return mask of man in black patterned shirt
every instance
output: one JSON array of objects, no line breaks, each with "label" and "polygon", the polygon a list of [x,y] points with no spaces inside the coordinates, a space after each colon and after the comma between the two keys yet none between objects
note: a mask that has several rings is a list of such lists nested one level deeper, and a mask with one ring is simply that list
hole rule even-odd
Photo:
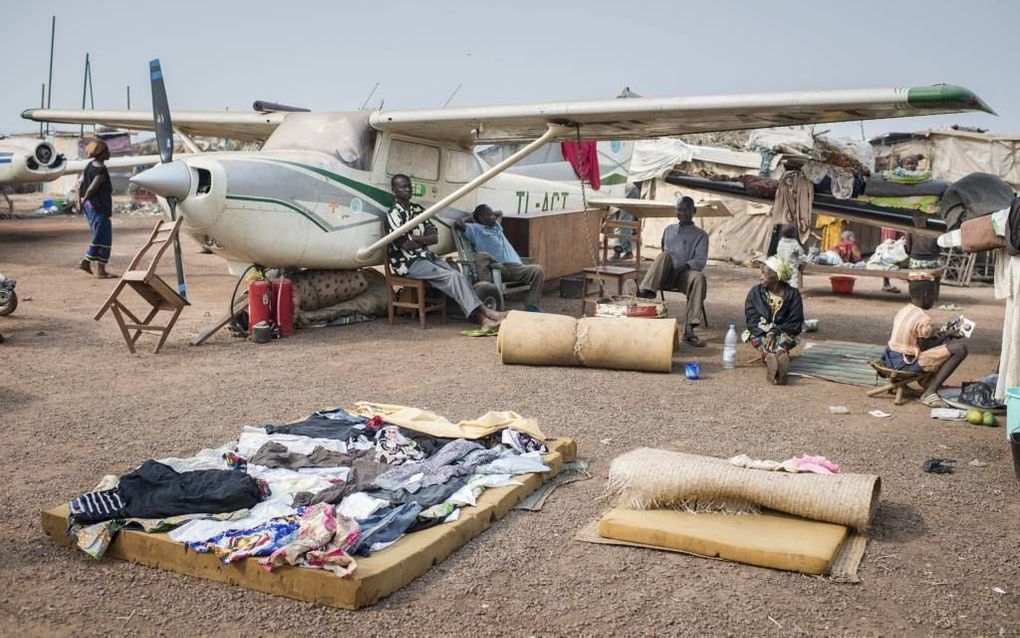
[{"label": "man in black patterned shirt", "polygon": [[[497,327],[505,315],[484,306],[471,285],[461,272],[437,256],[429,247],[438,243],[438,230],[431,221],[426,220],[391,242],[388,248],[388,257],[392,272],[398,276],[424,280],[454,300],[461,308],[465,316],[477,320],[483,329]],[[424,211],[423,207],[410,201],[412,191],[410,177],[398,173],[391,179],[391,187],[395,200],[387,215],[387,232],[391,232]]]}]

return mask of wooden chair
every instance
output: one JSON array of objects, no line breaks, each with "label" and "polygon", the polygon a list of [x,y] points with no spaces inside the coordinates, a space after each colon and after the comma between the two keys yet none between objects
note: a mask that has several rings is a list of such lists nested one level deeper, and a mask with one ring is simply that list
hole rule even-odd
[{"label": "wooden chair", "polygon": [[[447,303],[444,295],[437,299],[430,299],[427,295],[427,282],[424,280],[397,276],[392,273],[389,261],[387,258],[384,263],[385,280],[387,296],[388,323],[392,326],[395,313],[406,311],[410,312],[417,311],[422,330],[426,328],[426,315],[430,312],[439,311],[444,322],[447,318],[446,307]],[[414,295],[414,301],[398,301],[394,288],[398,287],[412,291]]]},{"label": "wooden chair", "polygon": [[[162,220],[156,225],[145,244],[135,254],[111,294],[94,316],[97,321],[110,309],[121,331],[130,352],[135,353],[135,344],[143,332],[155,333],[160,335],[152,353],[159,352],[184,307],[191,304],[154,272],[165,251],[172,246],[179,232],[182,217],[173,222]],[[118,298],[126,288],[132,289],[151,307],[144,319],[140,319]],[[172,313],[166,324],[161,326],[152,323],[158,313],[164,310]],[[155,249],[148,265],[139,269],[140,263],[150,249]],[[126,316],[132,323],[125,322]]]},{"label": "wooden chair", "polygon": [[[702,310],[705,320],[704,327],[708,329],[709,325],[707,309],[703,307]],[[677,292],[684,295],[685,299],[685,303],[688,303],[686,295],[686,291],[675,288],[670,288],[669,291],[672,292]],[[663,302],[665,302],[665,294],[666,290],[660,290],[660,297]]]},{"label": "wooden chair", "polygon": [[[906,403],[905,395],[910,394],[909,398],[917,398],[934,375],[935,371],[910,372],[894,370],[884,366],[878,361],[869,361],[869,365],[876,371],[876,384],[879,378],[886,381],[885,385],[868,391],[867,396],[874,397],[884,393],[895,394],[894,404],[898,406]],[[920,390],[908,387],[912,383],[916,383]]]},{"label": "wooden chair", "polygon": [[[628,221],[609,218],[602,222],[602,262],[607,264],[611,239],[617,239],[630,240],[634,247],[633,254],[634,268],[640,269],[641,261],[641,220]],[[629,263],[631,259],[621,260],[614,263]],[[631,232],[622,232],[620,231],[633,231]]]},{"label": "wooden chair", "polygon": [[[637,287],[638,275],[638,270],[634,268],[618,266],[599,266],[597,267],[588,267],[581,269],[584,279],[581,299],[582,303],[581,314],[583,316],[589,303],[594,304],[603,293],[606,280],[617,282],[617,295],[623,295],[623,282],[632,279]],[[589,294],[589,286],[590,282],[596,282],[596,290]]]}]

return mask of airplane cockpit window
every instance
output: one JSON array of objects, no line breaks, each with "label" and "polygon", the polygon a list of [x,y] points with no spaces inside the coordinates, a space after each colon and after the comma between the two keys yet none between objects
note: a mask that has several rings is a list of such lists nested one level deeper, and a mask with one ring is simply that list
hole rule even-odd
[{"label": "airplane cockpit window", "polygon": [[438,147],[397,139],[393,139],[390,144],[387,161],[387,174],[392,175],[400,173],[408,175],[412,178],[429,181],[438,181],[439,173],[440,150]]},{"label": "airplane cockpit window", "polygon": [[446,181],[450,183],[465,183],[470,181],[481,174],[482,169],[477,158],[472,153],[461,151],[446,150]]},{"label": "airplane cockpit window", "polygon": [[265,143],[262,150],[310,150],[328,153],[350,168],[365,171],[371,171],[376,131],[368,125],[369,112],[346,112],[344,113],[292,113],[287,116]]}]

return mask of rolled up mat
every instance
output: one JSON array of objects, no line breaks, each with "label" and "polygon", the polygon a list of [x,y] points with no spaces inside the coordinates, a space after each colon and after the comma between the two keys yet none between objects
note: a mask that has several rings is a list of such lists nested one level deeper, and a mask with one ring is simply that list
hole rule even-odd
[{"label": "rolled up mat", "polygon": [[588,367],[670,373],[672,366],[672,356],[677,344],[677,329],[675,319],[649,319],[586,317],[578,321],[575,353],[582,365]]},{"label": "rolled up mat", "polygon": [[672,355],[677,345],[677,332],[675,319],[644,319],[591,317],[578,320],[567,316],[511,311],[500,327],[497,348],[503,364],[578,366],[669,373],[672,367]]},{"label": "rolled up mat", "polygon": [[877,505],[880,489],[880,478],[876,476],[847,473],[824,475],[804,473],[797,474],[737,467],[722,459],[655,449],[641,448],[620,456],[612,462],[609,475],[609,489],[620,494],[621,505],[635,509],[680,508],[701,509],[725,509],[732,504],[750,504],[814,520],[849,526],[862,530],[867,529]]},{"label": "rolled up mat", "polygon": [[511,310],[500,325],[497,341],[497,348],[503,364],[580,366],[573,351],[576,341],[576,319],[566,316],[543,313],[533,313]]}]

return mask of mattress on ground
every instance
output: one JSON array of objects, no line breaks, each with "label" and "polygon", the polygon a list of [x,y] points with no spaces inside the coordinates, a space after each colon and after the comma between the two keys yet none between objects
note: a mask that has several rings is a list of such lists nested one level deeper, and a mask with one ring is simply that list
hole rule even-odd
[{"label": "mattress on ground", "polygon": [[599,522],[598,533],[603,537],[766,567],[815,575],[828,573],[848,533],[846,526],[804,519],[776,512],[765,512],[755,515],[736,515],[717,513],[695,513],[673,510],[636,510],[617,508],[606,513]]},{"label": "mattress on ground", "polygon": [[[214,581],[228,583],[276,595],[348,609],[356,609],[370,605],[396,591],[446,558],[503,516],[546,481],[559,473],[564,463],[576,459],[576,446],[572,439],[563,438],[546,442],[550,452],[543,459],[551,471],[544,474],[529,474],[513,477],[523,485],[488,489],[479,496],[475,506],[464,507],[458,520],[406,535],[389,547],[366,558],[358,557],[358,568],[351,578],[342,578],[326,571],[288,565],[267,572],[252,558],[225,565],[213,554],[196,552],[172,540],[164,533],[147,533],[136,530],[121,530],[111,544],[106,556]],[[73,541],[66,533],[69,507],[65,504],[41,512],[42,530],[60,545],[73,546]]]}]

